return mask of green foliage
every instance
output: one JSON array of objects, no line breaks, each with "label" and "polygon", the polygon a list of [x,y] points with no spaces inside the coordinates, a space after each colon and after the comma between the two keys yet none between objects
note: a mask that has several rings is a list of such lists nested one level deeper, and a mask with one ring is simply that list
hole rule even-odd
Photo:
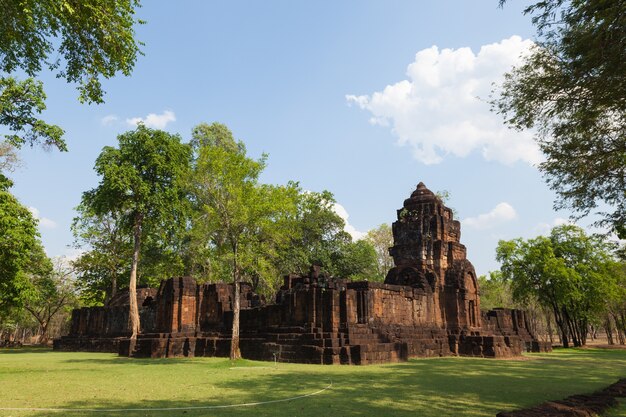
[{"label": "green foliage", "polygon": [[30,286],[26,272],[31,264],[32,259],[41,251],[41,245],[38,239],[37,222],[33,217],[28,209],[21,204],[9,191],[11,185],[10,181],[0,173],[0,315],[5,314],[10,308],[22,305]]},{"label": "green foliage", "polygon": [[141,219],[142,233],[153,236],[165,245],[175,231],[186,226],[186,195],[183,182],[189,171],[190,148],[182,143],[179,136],[139,125],[136,130],[127,132],[118,136],[119,148],[105,147],[97,159],[95,165],[95,170],[102,178],[97,188],[84,193],[81,204],[95,216],[115,216],[118,228],[128,233],[135,227],[137,219]]},{"label": "green foliage", "polygon": [[0,7],[3,11],[3,18],[0,22],[0,71],[11,73],[20,70],[32,77],[37,75],[45,67],[53,71],[59,70],[57,75],[73,83],[79,83],[80,101],[101,103],[103,94],[100,77],[110,78],[119,72],[128,76],[134,66],[140,48],[134,38],[133,24],[140,22],[134,18],[135,8],[139,7],[139,0],[118,0],[103,2],[98,0],[68,1],[32,0],[19,1],[1,0]]},{"label": "green foliage", "polygon": [[[31,0],[19,1],[0,0],[2,15],[0,22],[0,122],[14,132],[6,136],[7,140],[18,147],[25,143],[32,145],[39,141],[66,151],[62,129],[57,126],[48,124],[35,116],[45,109],[45,96],[42,83],[33,79],[44,69],[56,72],[56,76],[78,85],[79,101],[90,103],[103,103],[102,78],[108,79],[119,73],[129,76],[140,53],[139,44],[134,38],[133,24],[143,23],[135,18],[135,9],[139,7],[139,0],[114,0],[105,2],[97,0],[71,1]],[[29,76],[25,81],[19,81],[10,74],[22,72]]]},{"label": "green foliage", "polygon": [[76,209],[78,213],[72,224],[72,230],[75,240],[75,248],[89,248],[72,263],[77,275],[77,284],[82,302],[86,305],[101,305],[113,296],[120,287],[127,287],[128,281],[131,255],[132,251],[131,237],[122,229],[120,214],[115,212],[98,215],[85,204],[81,204]]},{"label": "green foliage", "polygon": [[85,193],[73,226],[76,246],[87,249],[75,263],[82,302],[91,305],[103,304],[118,288],[128,285],[136,224],[140,219],[142,235],[139,260],[140,282],[151,285],[171,276],[189,275],[201,282],[231,281],[236,269],[239,279],[252,283],[255,291],[272,296],[282,283],[281,275],[292,272],[306,274],[312,264],[320,265],[328,274],[355,279],[384,279],[376,271],[376,253],[371,244],[365,241],[353,242],[344,229],[345,223],[334,210],[335,200],[330,192],[303,192],[295,182],[280,186],[259,183],[259,177],[266,165],[266,155],[257,160],[248,158],[244,144],[236,140],[225,125],[214,123],[199,125],[193,129],[191,143],[182,156],[164,143],[174,140],[180,147],[179,138],[140,126],[136,131],[120,135],[120,148],[105,148],[96,163],[96,171],[103,177],[98,188]]},{"label": "green foliage", "polygon": [[45,100],[46,96],[43,90],[43,83],[32,78],[20,81],[12,77],[0,78],[0,124],[8,127],[14,133],[4,135],[6,141],[13,146],[19,147],[25,143],[32,144],[39,140],[47,147],[56,147],[62,151],[67,150],[62,138],[64,131],[56,125],[50,125],[35,116],[46,110]]},{"label": "green foliage", "polygon": [[503,279],[511,282],[514,300],[522,302],[533,299],[552,311],[556,322],[561,332],[564,346],[568,346],[570,336],[575,346],[585,345],[589,324],[595,316],[602,314],[606,308],[606,301],[615,290],[615,280],[610,271],[611,259],[609,246],[598,237],[586,235],[582,229],[571,225],[554,227],[549,238],[542,236],[528,240],[517,239],[509,241],[500,241],[497,248],[497,258],[502,264],[501,270]]},{"label": "green foliage", "polygon": [[626,237],[626,61],[626,5],[622,2],[601,0],[564,2],[559,0],[537,2],[526,9],[525,13],[533,15],[532,19],[538,30],[539,39],[537,45],[520,65],[507,74],[496,99],[492,100],[492,108],[503,115],[505,123],[519,130],[536,128],[536,138],[547,160],[539,165],[551,187],[559,194],[556,208],[569,208],[583,217],[599,206],[607,205],[613,212],[604,212],[601,224],[608,225],[619,235]]},{"label": "green foliage", "polygon": [[11,182],[0,174],[0,320],[3,330],[12,324],[14,327],[28,325],[32,319],[26,315],[25,310],[38,322],[41,339],[45,341],[50,320],[72,299],[72,290],[65,290],[71,286],[67,283],[60,285],[60,279],[38,238],[37,222],[26,207],[22,206],[19,202],[9,191]]},{"label": "green foliage", "polygon": [[203,123],[196,126],[192,129],[192,136],[190,143],[195,152],[198,152],[201,147],[219,147],[227,150],[231,152],[245,152],[245,145],[240,141],[236,141],[232,133],[225,124],[215,122],[211,124]]},{"label": "green foliage", "polygon": [[478,277],[478,285],[480,292],[480,305],[482,310],[489,310],[500,307],[507,308],[517,308],[518,306],[514,301],[512,295],[511,285],[509,281],[504,279],[502,273],[499,271],[491,271],[488,278],[483,275]]},{"label": "green foliage", "polygon": [[74,282],[73,280],[72,271],[62,258],[57,258],[55,264],[50,260],[42,250],[37,255],[35,260],[31,264],[29,274],[31,289],[24,304],[25,310],[29,312],[37,322],[39,326],[39,343],[45,343],[48,339],[48,330],[52,319],[66,307],[75,306]]},{"label": "green foliage", "polygon": [[351,236],[344,230],[345,222],[334,210],[335,200],[333,195],[329,191],[317,192],[306,192],[298,189],[296,216],[290,218],[288,227],[289,233],[287,244],[280,249],[280,256],[278,269],[283,272],[296,273],[302,275],[307,274],[311,265],[319,265],[323,271],[333,276],[352,279],[378,279],[376,268],[376,251],[370,242],[362,241],[353,242]]},{"label": "green foliage", "polygon": [[[265,166],[266,155],[255,161],[248,157],[242,144],[235,144],[231,133],[221,125],[213,124],[221,129],[217,134],[226,139],[200,141],[192,181],[193,193],[198,209],[193,221],[194,229],[195,248],[201,248],[211,259],[203,263],[214,273],[212,278],[227,280],[230,275],[237,283],[242,276],[251,280],[256,288],[261,282],[270,283],[266,288],[273,288],[279,273],[274,266],[278,251],[287,239],[289,226],[288,218],[294,215],[297,189],[294,184],[279,186],[260,184],[258,178]],[[205,124],[193,130],[198,132]]]},{"label": "green foliage", "polygon": [[607,301],[608,306],[606,315],[604,318],[604,325],[607,335],[611,335],[613,328],[617,329],[617,337],[620,344],[626,343],[626,262],[623,260],[609,263],[607,273],[614,277],[616,286],[609,294]]},{"label": "green foliage", "polygon": [[371,243],[365,240],[359,240],[355,242],[348,242],[338,247],[338,250],[331,255],[332,265],[330,272],[334,275],[354,280],[364,280],[381,281],[381,276],[377,274],[377,257],[375,248]]},{"label": "green foliage", "polygon": [[292,218],[290,238],[281,250],[281,271],[302,274],[308,273],[310,266],[314,264],[321,266],[326,272],[333,273],[329,269],[333,269],[331,257],[338,247],[351,241],[349,235],[343,231],[344,221],[333,209],[335,202],[333,195],[328,191],[318,192],[304,192],[299,189],[296,202],[297,206],[296,215]]},{"label": "green foliage", "polygon": [[376,271],[374,280],[379,281],[384,281],[388,272],[393,266],[393,259],[389,254],[389,249],[394,245],[392,230],[388,224],[384,223],[376,228],[369,231],[368,232],[365,238],[374,248],[376,256]]}]

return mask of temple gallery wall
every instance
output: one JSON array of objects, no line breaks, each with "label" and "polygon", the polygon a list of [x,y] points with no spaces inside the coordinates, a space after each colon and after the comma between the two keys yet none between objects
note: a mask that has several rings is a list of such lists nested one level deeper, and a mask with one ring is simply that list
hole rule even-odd
[{"label": "temple gallery wall", "polygon": [[[384,283],[358,282],[327,276],[314,266],[306,276],[287,275],[272,304],[264,304],[246,283],[241,288],[241,323],[240,346],[243,357],[251,359],[324,364],[371,364],[405,360],[412,356],[442,356],[457,355],[501,358],[519,355],[524,351],[550,351],[550,343],[538,341],[530,331],[524,311],[504,309],[481,312],[479,290],[474,266],[466,257],[466,247],[460,243],[460,224],[437,196],[420,183],[398,212],[393,227],[394,246],[389,249],[395,265],[388,273]],[[199,284],[190,276],[164,280],[158,289],[146,288],[138,289],[141,321],[141,332],[134,347],[130,349],[128,315],[128,292],[121,292],[104,307],[92,307],[73,310],[70,334],[54,341],[56,350],[117,352],[121,355],[139,357],[229,356],[232,321],[233,284]]]}]

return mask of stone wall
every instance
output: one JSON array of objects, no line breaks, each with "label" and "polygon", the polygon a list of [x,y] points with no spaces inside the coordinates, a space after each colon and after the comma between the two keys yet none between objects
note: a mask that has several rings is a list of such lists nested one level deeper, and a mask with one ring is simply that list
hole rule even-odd
[{"label": "stone wall", "polygon": [[[117,352],[119,348],[119,341],[130,337],[129,308],[129,298],[128,291],[121,291],[103,307],[85,307],[72,310],[72,320],[69,334],[53,341],[54,350],[79,351]],[[155,331],[156,306],[154,300],[157,295],[157,289],[143,287],[137,289],[137,301],[139,308],[141,329],[141,333],[150,333]]]}]

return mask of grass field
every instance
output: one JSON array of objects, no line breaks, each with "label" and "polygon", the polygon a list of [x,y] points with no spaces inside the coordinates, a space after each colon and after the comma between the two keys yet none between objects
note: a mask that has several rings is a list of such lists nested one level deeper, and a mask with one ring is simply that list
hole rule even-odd
[{"label": "grass field", "polygon": [[[85,416],[89,415],[108,416],[303,416],[328,417],[337,415],[368,416],[494,416],[498,411],[529,406],[546,400],[563,398],[572,394],[590,392],[608,385],[626,375],[626,350],[558,350],[550,354],[531,354],[520,360],[496,360],[473,358],[455,358],[415,359],[405,363],[371,366],[324,366],[243,361],[233,363],[223,358],[166,359],[161,360],[120,358],[112,354],[55,352],[43,349],[22,349],[18,350],[0,350],[0,407],[119,409],[124,411],[77,411],[69,412],[0,410],[0,416]],[[287,401],[246,407],[193,410],[138,411],[126,410],[136,408],[208,407],[224,405],[279,400],[311,393],[327,387],[332,381],[332,387],[314,396]],[[615,416],[624,415],[624,405],[611,413]]]}]

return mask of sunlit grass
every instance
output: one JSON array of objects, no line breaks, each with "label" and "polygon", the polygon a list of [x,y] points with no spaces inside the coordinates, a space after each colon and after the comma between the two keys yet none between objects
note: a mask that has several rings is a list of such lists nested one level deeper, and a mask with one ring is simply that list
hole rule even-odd
[{"label": "sunlit grass", "polygon": [[619,406],[611,410],[605,415],[608,417],[626,417],[626,399],[622,399],[620,402]]},{"label": "sunlit grass", "polygon": [[493,416],[499,411],[533,405],[546,400],[563,398],[571,394],[591,392],[604,387],[626,376],[626,351],[612,350],[559,350],[553,353],[527,355],[524,360],[498,360],[471,358],[446,358],[414,359],[404,363],[375,366],[323,366],[247,361],[232,362],[223,358],[165,359],[127,359],[111,354],[58,352],[26,349],[22,350],[0,350],[0,407],[69,408],[159,408],[234,404],[277,400],[306,394],[325,388],[332,380],[332,388],[316,396],[285,402],[243,408],[169,411],[132,411],[99,413],[79,412],[66,413],[34,411],[0,411],[0,415],[9,416],[85,415],[140,416],[152,415],[165,416],[245,415],[258,416],[382,415],[387,416]]}]

